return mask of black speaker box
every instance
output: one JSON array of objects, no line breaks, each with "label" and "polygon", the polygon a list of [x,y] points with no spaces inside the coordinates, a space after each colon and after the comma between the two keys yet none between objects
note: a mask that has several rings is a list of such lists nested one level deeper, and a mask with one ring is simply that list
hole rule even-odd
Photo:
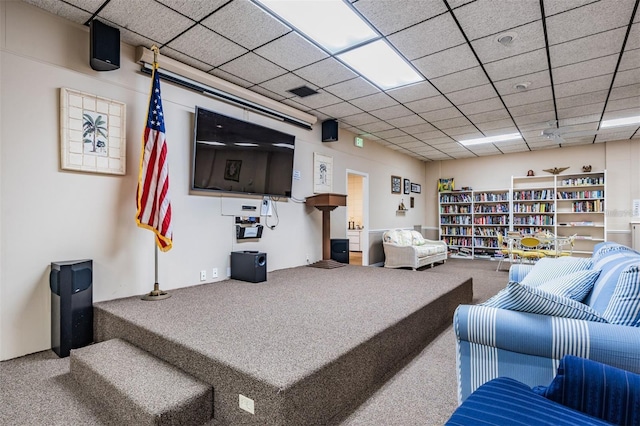
[{"label": "black speaker box", "polygon": [[50,275],[51,303],[51,343],[53,351],[60,357],[69,356],[71,349],[76,349],[87,345],[93,342],[93,316],[92,293],[92,260],[78,260],[76,261],[52,262]]},{"label": "black speaker box", "polygon": [[267,269],[267,257],[266,253],[261,253],[257,251],[240,251],[231,253],[231,278],[234,279],[256,283],[266,281]]},{"label": "black speaker box", "polygon": [[349,239],[330,239],[331,259],[341,263],[349,263]]},{"label": "black speaker box", "polygon": [[120,68],[120,33],[119,29],[107,25],[97,20],[92,20],[90,24],[90,64],[91,68],[97,71],[108,71]]},{"label": "black speaker box", "polygon": [[338,124],[337,120],[333,119],[329,119],[322,122],[322,142],[332,142],[338,140]]}]

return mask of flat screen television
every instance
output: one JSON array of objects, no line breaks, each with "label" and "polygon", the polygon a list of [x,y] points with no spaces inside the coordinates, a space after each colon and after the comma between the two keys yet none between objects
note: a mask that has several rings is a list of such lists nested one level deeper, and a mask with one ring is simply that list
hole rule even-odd
[{"label": "flat screen television", "polygon": [[295,144],[295,136],[262,126],[226,116],[197,106],[195,112],[192,178],[192,189],[196,190],[281,197],[291,197]]}]

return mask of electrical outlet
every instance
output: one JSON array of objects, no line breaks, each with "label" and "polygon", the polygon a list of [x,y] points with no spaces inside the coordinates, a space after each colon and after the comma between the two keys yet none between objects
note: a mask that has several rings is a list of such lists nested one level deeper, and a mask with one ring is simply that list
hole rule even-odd
[{"label": "electrical outlet", "polygon": [[218,278],[218,270],[217,268],[213,268],[212,273],[212,278]]},{"label": "electrical outlet", "polygon": [[239,394],[239,407],[243,410],[247,411],[251,414],[255,414],[254,409],[254,400],[251,399],[241,394]]},{"label": "electrical outlet", "polygon": [[206,270],[201,270],[200,275],[200,279],[201,281],[205,281],[206,279]]}]

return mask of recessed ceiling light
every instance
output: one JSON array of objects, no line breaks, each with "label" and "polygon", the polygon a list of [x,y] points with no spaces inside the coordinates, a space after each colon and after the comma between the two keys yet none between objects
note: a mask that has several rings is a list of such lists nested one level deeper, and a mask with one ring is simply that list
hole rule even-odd
[{"label": "recessed ceiling light", "polygon": [[460,144],[467,146],[488,143],[507,141],[512,140],[521,139],[522,137],[520,133],[514,133],[510,134],[498,135],[495,136],[479,138],[464,140],[459,141]]},{"label": "recessed ceiling light", "polygon": [[531,82],[521,82],[514,85],[513,88],[519,91],[524,91],[528,89],[528,88],[531,84]]},{"label": "recessed ceiling light", "polygon": [[517,37],[517,33],[515,32],[507,32],[499,35],[496,39],[496,41],[504,46],[509,46]]},{"label": "recessed ceiling light", "polygon": [[629,125],[640,124],[640,116],[635,116],[631,117],[616,119],[606,120],[602,121],[600,128],[605,128],[623,126]]}]

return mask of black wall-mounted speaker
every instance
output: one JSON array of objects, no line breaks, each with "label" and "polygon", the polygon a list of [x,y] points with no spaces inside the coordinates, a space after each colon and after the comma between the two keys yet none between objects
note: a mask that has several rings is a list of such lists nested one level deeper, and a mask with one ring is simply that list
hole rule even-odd
[{"label": "black wall-mounted speaker", "polygon": [[333,119],[329,119],[322,122],[322,142],[332,142],[338,140],[338,124],[337,120]]},{"label": "black wall-mounted speaker", "polygon": [[256,283],[266,281],[267,271],[267,254],[256,251],[238,251],[231,253],[231,278],[234,279]]},{"label": "black wall-mounted speaker", "polygon": [[92,272],[92,260],[80,260],[76,261],[52,262],[50,274],[51,304],[51,343],[53,351],[60,357],[69,356],[71,349],[76,349],[91,344],[93,340]]},{"label": "black wall-mounted speaker", "polygon": [[90,24],[90,64],[91,68],[97,71],[108,71],[120,68],[120,33],[119,29],[107,25],[97,20],[92,20]]}]

